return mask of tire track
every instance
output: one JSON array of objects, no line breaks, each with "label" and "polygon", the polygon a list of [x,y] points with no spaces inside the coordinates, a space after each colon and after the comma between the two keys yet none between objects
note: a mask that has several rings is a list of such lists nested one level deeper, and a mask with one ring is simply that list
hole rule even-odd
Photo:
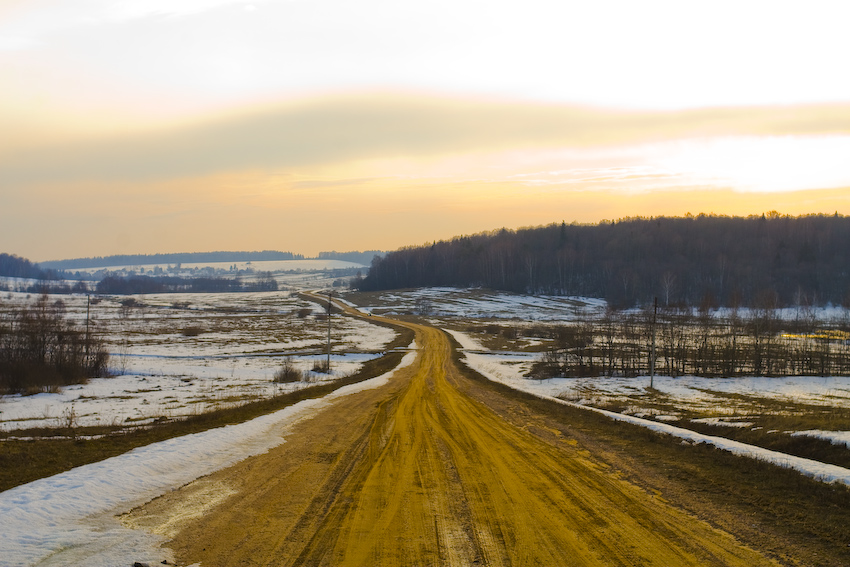
[{"label": "tire track", "polygon": [[[465,379],[453,364],[447,336],[433,327],[404,323],[415,330],[420,351],[415,364],[401,372],[383,388],[345,396],[289,433],[285,445],[212,476],[212,481],[235,487],[236,493],[205,516],[185,525],[170,544],[180,561],[205,565],[565,565],[576,566],[645,565],[650,566],[689,565],[748,566],[776,564],[728,535],[676,509],[632,485],[562,436],[511,425],[488,407],[463,393]],[[168,521],[167,505],[155,501],[137,513],[150,516],[145,524]],[[169,498],[180,499],[179,491]]]}]

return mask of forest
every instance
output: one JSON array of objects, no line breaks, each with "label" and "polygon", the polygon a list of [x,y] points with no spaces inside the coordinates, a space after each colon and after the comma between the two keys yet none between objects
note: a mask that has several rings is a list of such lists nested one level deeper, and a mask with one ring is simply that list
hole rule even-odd
[{"label": "forest", "polygon": [[203,293],[237,292],[244,291],[278,291],[278,284],[270,272],[258,272],[256,280],[242,282],[239,278],[218,278],[214,277],[186,278],[167,276],[159,276],[155,277],[138,275],[126,277],[116,276],[106,276],[96,286],[96,293],[125,295],[130,294],[159,293],[178,293],[182,292]]},{"label": "forest", "polygon": [[480,287],[515,292],[604,298],[615,308],[651,304],[656,297],[662,306],[764,306],[850,304],[850,218],[839,214],[790,216],[773,212],[745,217],[705,215],[677,217],[629,218],[589,225],[564,223],[514,230],[504,229],[404,248],[374,259],[367,276],[352,283],[362,291],[438,286]]},{"label": "forest", "polygon": [[52,270],[42,270],[39,265],[31,263],[27,258],[22,258],[14,254],[0,253],[0,276],[9,277],[25,278],[43,280],[55,279],[58,275]]}]

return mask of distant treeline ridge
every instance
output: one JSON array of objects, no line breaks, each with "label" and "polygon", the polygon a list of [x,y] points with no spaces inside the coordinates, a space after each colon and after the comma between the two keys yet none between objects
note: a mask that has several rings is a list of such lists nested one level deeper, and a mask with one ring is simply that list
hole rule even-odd
[{"label": "distant treeline ridge", "polygon": [[514,230],[505,229],[396,250],[374,260],[367,276],[355,284],[364,291],[434,286],[483,287],[514,292],[600,297],[619,307],[650,303],[657,297],[662,305],[748,305],[850,304],[850,218],[842,215],[810,215],[794,217],[772,212],[747,218],[710,215],[624,219],[592,225],[560,224]]},{"label": "distant treeline ridge", "polygon": [[278,291],[278,284],[270,272],[259,272],[256,281],[243,282],[237,278],[216,278],[204,277],[191,279],[166,276],[153,277],[147,276],[133,276],[129,277],[107,276],[96,285],[96,292],[104,294],[135,294],[156,293],[197,292],[212,293],[249,291]]},{"label": "distant treeline ridge", "polygon": [[257,261],[294,260],[304,259],[303,255],[286,252],[268,250],[249,252],[231,251],[155,254],[117,255],[41,262],[40,265],[44,267],[63,270],[117,266],[125,266],[159,264],[239,262]]},{"label": "distant treeline ridge", "polygon": [[368,266],[376,256],[380,256],[384,254],[384,252],[376,250],[371,250],[362,252],[356,251],[345,252],[329,251],[319,252],[317,259],[334,259],[357,263]]}]

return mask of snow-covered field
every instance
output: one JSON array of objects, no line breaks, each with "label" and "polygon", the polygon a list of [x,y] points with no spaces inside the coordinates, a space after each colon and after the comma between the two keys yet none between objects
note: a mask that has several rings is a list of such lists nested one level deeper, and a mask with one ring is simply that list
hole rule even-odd
[{"label": "snow-covered field", "polygon": [[[602,314],[607,309],[607,301],[596,298],[517,294],[475,288],[470,289],[435,287],[397,291],[375,292],[360,295],[356,302],[360,309],[377,314],[412,314],[432,317],[437,320],[487,320],[525,322],[565,323]],[[820,321],[831,321],[850,318],[850,311],[840,306],[816,306],[812,307],[788,307],[775,310],[777,318],[788,321],[814,318]],[[728,318],[732,310],[721,308],[710,311],[713,317]],[[750,309],[740,308],[736,313],[741,319],[751,315]]]},{"label": "snow-covered field", "polygon": [[[364,362],[379,355],[396,336],[393,331],[355,318],[334,316],[331,320],[331,375],[311,372],[313,365],[326,359],[327,325],[322,308],[289,292],[272,292],[207,294],[161,294],[103,297],[89,308],[90,326],[96,336],[104,340],[111,355],[110,367],[114,376],[64,388],[61,392],[0,397],[0,429],[7,431],[37,427],[55,427],[73,421],[75,426],[144,424],[162,417],[171,418],[195,414],[219,407],[274,395],[280,391],[303,387],[309,383],[274,384],[272,378],[287,356],[312,382],[332,380],[357,371]],[[67,314],[82,330],[86,320],[86,296],[51,296],[51,301],[63,301]],[[25,294],[10,292],[0,295],[0,309],[30,301]],[[135,306],[121,305],[128,299],[135,299]]]},{"label": "snow-covered field", "polygon": [[414,314],[439,318],[447,317],[454,319],[509,319],[525,321],[559,321],[572,320],[579,315],[594,314],[604,310],[606,303],[599,299],[553,296],[531,296],[473,289],[469,290],[452,288],[423,288],[401,292],[385,292],[370,294],[364,305],[362,300],[359,304],[361,310],[383,315],[404,314]]},{"label": "snow-covered field", "polygon": [[[313,381],[327,380],[356,371],[364,361],[378,355],[395,336],[391,330],[345,316],[332,319],[332,375],[311,373],[314,363],[325,359],[326,328],[321,307],[287,291],[271,292],[210,294],[156,294],[135,296],[136,306],[123,306],[124,296],[107,297],[90,307],[90,328],[107,342],[114,377],[95,380],[54,393],[0,397],[0,431],[64,425],[143,424],[162,417],[179,417],[275,394],[281,390],[303,387],[305,383],[273,384],[272,377],[286,356]],[[653,398],[667,397],[663,408],[641,402],[647,397],[648,378],[606,378],[527,380],[527,375],[545,341],[519,336],[512,344],[502,343],[494,353],[479,345],[468,346],[467,359],[498,378],[518,387],[588,405],[625,407],[624,413],[664,420],[688,416],[716,424],[749,423],[748,416],[759,411],[752,399],[825,407],[850,408],[850,377],[733,378],[655,377]],[[425,315],[433,324],[462,332],[473,322],[519,326],[555,324],[603,312],[606,304],[599,299],[529,296],[472,289],[433,288],[350,296],[365,312]],[[65,303],[68,316],[84,327],[86,318],[85,296],[54,296]],[[25,293],[0,293],[0,308],[28,301]],[[844,433],[819,427],[809,429],[809,434],[839,440]],[[832,307],[817,314],[822,317],[844,316]],[[317,272],[296,275],[303,278],[328,278]],[[793,317],[800,315],[791,308],[782,316]],[[310,283],[309,279],[298,283],[302,289]],[[485,340],[481,333],[474,340]]]},{"label": "snow-covered field", "polygon": [[176,264],[152,264],[118,265],[105,267],[75,268],[67,271],[95,274],[103,272],[149,274],[160,271],[175,275],[187,275],[193,271],[208,268],[214,272],[243,271],[249,270],[271,272],[317,272],[331,270],[366,269],[364,265],[347,261],[332,259],[300,259],[298,260],[275,260],[261,261],[181,263],[179,269]]},{"label": "snow-covered field", "polygon": [[[814,377],[808,376],[711,378],[691,376],[672,377],[656,376],[653,381],[653,388],[664,397],[683,412],[711,412],[721,415],[733,415],[750,408],[745,399],[752,398],[829,407],[850,408],[850,377]],[[637,396],[647,395],[651,379],[647,376],[632,378],[613,377],[530,379],[526,377],[533,363],[540,359],[539,354],[516,352],[488,352],[474,342],[475,346],[466,352],[467,359],[499,380],[522,389],[575,401],[589,405],[611,405],[632,400]],[[457,337],[463,333],[450,331]],[[470,343],[475,340],[464,335]],[[743,398],[739,404],[734,401]]]}]

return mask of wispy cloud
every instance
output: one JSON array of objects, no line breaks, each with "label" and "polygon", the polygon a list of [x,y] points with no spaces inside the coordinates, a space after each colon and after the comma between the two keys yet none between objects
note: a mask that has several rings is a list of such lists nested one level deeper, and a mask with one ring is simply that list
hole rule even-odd
[{"label": "wispy cloud", "polygon": [[578,148],[642,144],[682,138],[850,133],[850,105],[660,112],[611,112],[558,105],[520,104],[382,94],[317,99],[156,132],[52,146],[10,149],[0,155],[0,182],[5,187],[19,187],[35,183],[98,180],[146,181],[248,170],[271,170],[384,158],[426,158],[452,154],[508,150],[514,148]]}]

